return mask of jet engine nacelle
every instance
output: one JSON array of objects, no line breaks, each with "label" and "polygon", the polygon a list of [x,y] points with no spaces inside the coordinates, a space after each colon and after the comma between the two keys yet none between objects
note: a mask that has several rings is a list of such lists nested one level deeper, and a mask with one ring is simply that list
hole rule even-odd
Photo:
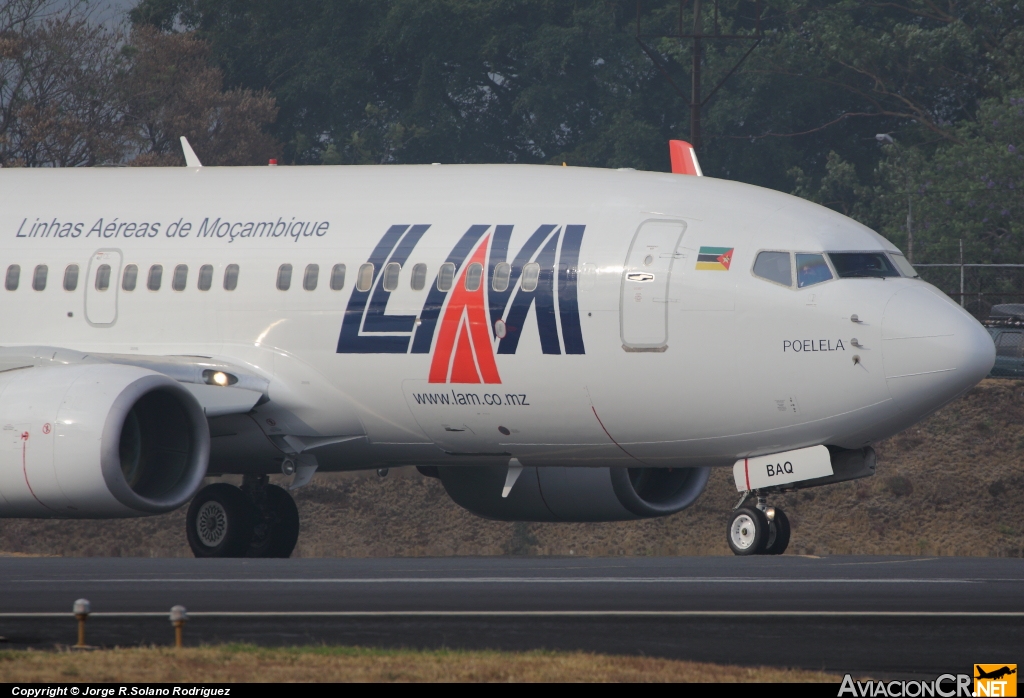
[{"label": "jet engine nacelle", "polygon": [[0,373],[0,517],[106,518],[136,516],[168,512],[190,501],[206,474],[210,445],[209,430],[204,412],[194,397],[177,382],[160,373],[127,365],[89,363],[51,366],[29,366]]},{"label": "jet engine nacelle", "polygon": [[705,488],[710,474],[709,467],[675,468],[646,468],[524,467],[507,498],[501,496],[507,473],[506,466],[440,466],[436,470],[449,496],[460,506],[482,517],[508,521],[543,521],[588,522],[627,520],[664,516],[678,512],[693,504]]}]

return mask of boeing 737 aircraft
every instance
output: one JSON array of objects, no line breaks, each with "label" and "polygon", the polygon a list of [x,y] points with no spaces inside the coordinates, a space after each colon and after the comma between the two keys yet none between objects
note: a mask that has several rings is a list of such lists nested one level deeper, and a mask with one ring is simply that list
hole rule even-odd
[{"label": "boeing 737 aircraft", "polygon": [[[790,540],[786,516],[768,501],[777,492],[871,476],[876,465],[871,443],[899,432],[975,385],[994,364],[994,347],[986,329],[940,291],[919,279],[900,251],[877,233],[833,211],[782,193],[703,176],[689,146],[673,141],[674,174],[524,165],[203,168],[186,144],[186,168],[0,169],[0,435],[0,517],[126,518],[163,513],[188,504],[187,537],[197,557],[290,556],[300,531],[297,509],[286,489],[267,483],[270,474],[292,475],[290,490],[308,483],[314,473],[412,466],[441,481],[454,502],[485,518],[524,521],[608,521],[672,515],[695,502],[714,467],[732,467],[741,501],[728,520],[728,542],[736,554],[781,554]],[[242,487],[202,481],[224,474],[242,474]]]}]

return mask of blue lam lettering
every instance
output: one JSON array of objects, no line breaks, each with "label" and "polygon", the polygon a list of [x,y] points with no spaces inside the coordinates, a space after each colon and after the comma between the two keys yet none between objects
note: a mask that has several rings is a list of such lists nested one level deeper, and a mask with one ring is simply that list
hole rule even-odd
[{"label": "blue lam lettering", "polygon": [[[377,283],[382,269],[389,260],[404,263],[429,225],[392,225],[369,256],[368,263],[373,264],[373,275],[369,290],[353,289],[343,320],[337,348],[337,353],[407,353],[411,335],[376,334],[386,332],[413,332],[416,317],[411,315],[388,316],[383,313],[391,294]],[[444,303],[442,297],[439,306]]]}]

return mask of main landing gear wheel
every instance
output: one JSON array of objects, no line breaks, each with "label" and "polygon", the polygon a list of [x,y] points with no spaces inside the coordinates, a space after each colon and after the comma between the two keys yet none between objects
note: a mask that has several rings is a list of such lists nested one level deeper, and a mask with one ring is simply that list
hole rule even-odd
[{"label": "main landing gear wheel", "polygon": [[189,506],[186,522],[187,537],[194,556],[204,558],[242,557],[287,558],[293,552],[299,533],[299,514],[292,497],[283,488],[268,484],[267,475],[252,476],[246,475],[241,489],[225,483],[216,483],[201,489]]},{"label": "main landing gear wheel", "polygon": [[300,525],[298,509],[291,495],[280,486],[266,484],[255,496],[256,522],[253,535],[246,556],[266,558],[289,558],[297,542]]},{"label": "main landing gear wheel", "polygon": [[243,557],[248,550],[253,533],[253,510],[251,504],[239,488],[223,483],[216,483],[205,487],[194,497],[187,512],[186,525],[187,540],[196,558]]},{"label": "main landing gear wheel", "polygon": [[774,514],[769,524],[769,529],[764,551],[764,554],[771,555],[780,555],[784,553],[790,541],[791,529],[788,518],[782,509],[774,508]]},{"label": "main landing gear wheel", "polygon": [[760,554],[767,540],[769,524],[765,515],[759,508],[743,506],[734,510],[730,519],[727,534],[728,543],[734,554],[742,556]]}]

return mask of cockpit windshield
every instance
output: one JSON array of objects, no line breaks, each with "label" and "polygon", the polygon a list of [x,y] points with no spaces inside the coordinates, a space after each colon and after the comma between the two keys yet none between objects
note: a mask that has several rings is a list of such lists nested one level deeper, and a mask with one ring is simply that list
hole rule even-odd
[{"label": "cockpit windshield", "polygon": [[801,288],[831,280],[833,276],[822,254],[806,254],[796,253],[796,261],[798,285]]},{"label": "cockpit windshield", "polygon": [[890,253],[890,257],[902,274],[907,277],[912,278],[917,278],[920,276],[905,256],[899,253]]},{"label": "cockpit windshield", "polygon": [[830,252],[829,257],[837,273],[840,278],[876,278],[897,277],[901,276],[893,263],[884,252]]}]

